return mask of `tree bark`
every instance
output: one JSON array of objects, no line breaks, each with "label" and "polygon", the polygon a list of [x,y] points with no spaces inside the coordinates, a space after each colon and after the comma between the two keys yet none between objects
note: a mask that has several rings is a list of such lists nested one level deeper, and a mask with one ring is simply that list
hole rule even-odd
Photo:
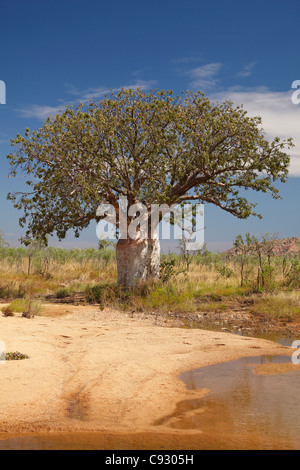
[{"label": "tree bark", "polygon": [[118,284],[125,288],[133,287],[143,280],[159,278],[160,258],[160,245],[159,241],[156,237],[155,239],[143,239],[139,240],[125,239],[120,239],[117,244],[116,251],[118,278]]}]

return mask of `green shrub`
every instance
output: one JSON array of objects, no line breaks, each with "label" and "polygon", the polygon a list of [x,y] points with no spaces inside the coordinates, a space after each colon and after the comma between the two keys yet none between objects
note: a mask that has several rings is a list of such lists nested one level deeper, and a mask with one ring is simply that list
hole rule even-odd
[{"label": "green shrub", "polygon": [[25,299],[16,299],[11,302],[9,307],[15,312],[18,313],[23,313],[28,307],[28,301]]},{"label": "green shrub", "polygon": [[25,312],[30,313],[31,316],[39,315],[43,313],[43,308],[41,303],[39,300],[25,299],[15,299],[4,309],[8,312],[12,312],[12,315],[7,314],[2,311],[5,316],[13,316],[14,313],[20,313],[24,314]]},{"label": "green shrub", "polygon": [[299,259],[294,259],[296,260],[293,260],[291,267],[286,277],[286,285],[287,285],[294,288],[300,288],[300,263]]},{"label": "green shrub", "polygon": [[68,297],[71,293],[70,289],[66,288],[63,288],[59,289],[56,293],[56,298],[58,299],[62,299]]},{"label": "green shrub", "polygon": [[217,270],[222,276],[228,278],[234,275],[234,273],[231,269],[226,266],[221,266],[223,267],[219,267]]},{"label": "green shrub", "polygon": [[92,303],[98,303],[101,309],[105,308],[107,306],[116,304],[120,301],[124,299],[128,296],[128,292],[122,292],[121,287],[117,285],[113,284],[103,284],[101,285],[96,285],[92,287],[88,287],[85,291],[85,297],[87,302]]},{"label": "green shrub", "polygon": [[164,283],[168,281],[175,275],[176,275],[175,266],[175,259],[170,259],[172,260],[165,260],[161,262],[160,267],[160,278],[163,283]]}]

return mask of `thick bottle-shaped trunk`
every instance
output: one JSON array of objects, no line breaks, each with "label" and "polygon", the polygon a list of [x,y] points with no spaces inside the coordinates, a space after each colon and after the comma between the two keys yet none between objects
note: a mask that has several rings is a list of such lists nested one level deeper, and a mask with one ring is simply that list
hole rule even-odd
[{"label": "thick bottle-shaped trunk", "polygon": [[132,287],[142,280],[159,277],[160,257],[160,245],[158,239],[143,239],[139,240],[125,239],[120,239],[117,244],[116,251],[118,278],[118,284],[125,288]]}]

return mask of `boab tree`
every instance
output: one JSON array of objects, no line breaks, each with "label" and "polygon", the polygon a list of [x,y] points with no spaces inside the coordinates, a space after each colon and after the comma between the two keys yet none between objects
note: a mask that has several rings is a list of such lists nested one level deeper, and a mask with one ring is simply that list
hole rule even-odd
[{"label": "boab tree", "polygon": [[[24,138],[19,135],[11,142],[16,151],[8,156],[11,166],[11,175],[16,176],[19,171],[25,171],[30,190],[7,195],[16,208],[23,210],[24,214],[20,219],[21,226],[27,226],[27,237],[45,239],[50,234],[56,233],[59,239],[63,239],[69,229],[74,229],[76,236],[94,220],[99,221],[96,214],[99,204],[109,204],[115,209],[117,228],[119,223],[119,197],[126,197],[128,202],[127,228],[137,214],[130,213],[130,207],[141,202],[150,212],[152,204],[166,204],[170,206],[190,201],[213,204],[239,218],[255,215],[255,205],[247,200],[241,193],[243,189],[270,193],[275,199],[280,197],[275,181],[286,182],[290,158],[285,152],[285,146],[292,146],[291,138],[283,141],[276,137],[271,143],[265,139],[260,117],[249,117],[243,107],[236,107],[230,101],[214,104],[200,92],[187,92],[175,97],[171,91],[123,89],[118,93],[112,93],[99,102],[89,102],[74,108],[70,107],[53,118],[48,118],[42,128],[32,132],[26,129]],[[152,229],[147,239],[135,237],[118,239],[117,247],[118,281],[126,287],[133,285],[136,280],[159,276],[159,242]]]}]

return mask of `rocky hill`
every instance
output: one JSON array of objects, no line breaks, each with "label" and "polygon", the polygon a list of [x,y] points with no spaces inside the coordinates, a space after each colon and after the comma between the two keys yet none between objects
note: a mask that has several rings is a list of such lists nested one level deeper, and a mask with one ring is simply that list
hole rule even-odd
[{"label": "rocky hill", "polygon": [[[284,255],[293,256],[298,254],[300,249],[300,238],[294,237],[286,238],[274,240],[267,242],[267,244],[270,249],[272,248],[272,252],[275,256]],[[224,252],[230,256],[235,256],[233,255],[239,254],[239,249],[234,247]],[[267,251],[266,249],[262,251]]]}]

